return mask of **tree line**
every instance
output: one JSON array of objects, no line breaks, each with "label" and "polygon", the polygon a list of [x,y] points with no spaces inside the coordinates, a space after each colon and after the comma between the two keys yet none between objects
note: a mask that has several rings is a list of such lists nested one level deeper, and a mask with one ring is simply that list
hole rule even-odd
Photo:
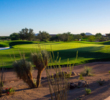
[{"label": "tree line", "polygon": [[43,31],[39,31],[39,32],[36,36],[35,33],[34,34],[33,29],[29,29],[25,28],[23,29],[19,32],[17,33],[13,33],[10,35],[10,39],[13,40],[22,40],[35,41],[33,40],[40,41],[46,41],[44,42],[49,41],[82,41],[80,40],[87,41],[91,41],[89,42],[98,41],[102,41],[109,40],[109,36],[108,38],[103,36],[101,33],[97,33],[94,35],[88,36],[84,33],[77,34],[73,34],[70,32],[63,33],[61,34],[57,34],[53,36],[48,33],[49,32]]}]

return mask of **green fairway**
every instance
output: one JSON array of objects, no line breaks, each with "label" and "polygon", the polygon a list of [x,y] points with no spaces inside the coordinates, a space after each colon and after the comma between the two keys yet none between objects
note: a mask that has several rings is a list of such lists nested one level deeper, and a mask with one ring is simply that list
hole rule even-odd
[{"label": "green fairway", "polygon": [[[67,65],[68,63],[71,64],[80,64],[88,62],[94,60],[101,60],[99,59],[105,60],[109,60],[110,58],[110,42],[99,42],[101,43],[89,42],[58,42],[42,43],[32,42],[24,41],[26,42],[21,41],[17,41],[11,42],[5,42],[8,44],[5,46],[9,45],[13,47],[10,49],[4,50],[0,50],[0,65],[8,68],[12,67],[12,61],[13,63],[14,59],[19,60],[21,58],[20,55],[25,53],[27,60],[31,60],[30,57],[30,53],[32,52],[36,52],[41,49],[43,50],[44,49],[50,52],[53,51],[54,55],[54,63],[50,62],[49,65],[58,65],[58,59],[55,63],[56,58],[57,59],[59,53],[59,58],[61,57],[60,65]],[[78,50],[78,57],[76,61],[76,56]],[[0,44],[4,44],[2,43],[0,43]]]}]

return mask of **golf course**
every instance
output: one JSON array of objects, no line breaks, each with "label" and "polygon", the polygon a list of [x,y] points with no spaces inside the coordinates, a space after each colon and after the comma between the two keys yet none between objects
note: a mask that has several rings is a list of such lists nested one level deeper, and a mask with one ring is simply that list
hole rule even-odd
[{"label": "golf course", "polygon": [[72,64],[77,65],[93,61],[109,61],[110,57],[110,41],[102,42],[88,42],[82,41],[64,42],[45,42],[27,41],[6,41],[2,42],[1,40],[0,45],[0,47],[11,47],[10,49],[4,50],[0,50],[0,67],[11,68],[12,68],[13,61],[21,59],[24,54],[25,56],[25,57],[28,61],[32,61],[31,60],[30,56],[32,52],[37,52],[41,50],[45,50],[49,52],[50,52],[51,56],[50,58],[53,59],[49,61],[49,66],[58,65],[65,65]]}]

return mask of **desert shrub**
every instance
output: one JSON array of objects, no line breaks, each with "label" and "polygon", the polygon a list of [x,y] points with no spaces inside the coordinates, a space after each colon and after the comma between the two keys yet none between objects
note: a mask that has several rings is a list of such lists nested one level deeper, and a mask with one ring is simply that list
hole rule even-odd
[{"label": "desert shrub", "polygon": [[[56,70],[55,78],[53,74],[53,76],[49,75],[50,73],[49,72],[51,71],[47,71],[52,69],[46,69],[48,80],[49,84],[49,88],[51,96],[51,100],[67,100],[67,92],[69,88],[70,83],[69,85],[68,82],[68,78],[71,76],[67,76],[71,74],[67,74],[67,75],[61,72],[63,71],[60,71],[60,68],[57,68],[57,71],[54,67],[55,72]],[[60,76],[59,74],[60,72]]]},{"label": "desert shrub", "polygon": [[84,71],[80,73],[84,76],[91,76],[92,74],[91,75],[92,68],[88,67],[85,66]]},{"label": "desert shrub", "polygon": [[84,80],[84,78],[82,74],[80,74],[79,78],[80,80]]},{"label": "desert shrub", "polygon": [[5,89],[7,94],[9,95],[10,94],[15,92],[15,90],[11,87],[9,88],[7,88]]},{"label": "desert shrub", "polygon": [[36,53],[31,53],[31,57],[32,61],[38,70],[37,81],[36,80],[37,87],[39,87],[41,83],[41,75],[44,69],[47,67],[48,63],[48,57],[49,59],[48,54],[48,52],[44,50],[43,51]]},{"label": "desert shrub", "polygon": [[66,78],[70,78],[71,76],[72,75],[67,73],[65,76]]},{"label": "desert shrub", "polygon": [[[67,73],[68,72],[63,72],[61,67],[60,64],[60,58],[58,59],[59,61],[59,66],[52,66],[54,67],[50,66],[50,69],[46,69],[47,79],[48,77],[49,88],[51,96],[51,100],[67,100],[67,92],[70,88],[70,84],[68,79],[70,78],[72,69],[73,69],[73,65],[72,67],[71,65],[67,67],[67,71],[69,68],[69,72]],[[54,75],[50,75],[51,70],[55,71],[55,74]],[[53,61],[54,63],[54,60]]]},{"label": "desert shrub", "polygon": [[16,61],[14,62],[13,65],[15,71],[18,77],[28,84],[30,88],[36,87],[35,86],[33,82],[33,79],[31,71],[32,71],[32,66],[31,62],[26,61],[25,59],[20,59],[22,60]]},{"label": "desert shrub", "polygon": [[97,81],[100,86],[102,86],[103,85],[105,81],[100,79],[101,80]]},{"label": "desert shrub", "polygon": [[[71,76],[71,74],[66,72],[60,72],[56,74],[55,73],[53,77],[55,78],[59,77],[62,78],[60,77],[70,78]],[[51,75],[51,77],[52,77],[52,76]]]},{"label": "desert shrub", "polygon": [[85,91],[88,96],[91,92],[91,89],[87,88],[85,88]]},{"label": "desert shrub", "polygon": [[44,64],[44,66],[47,65],[48,61],[48,55],[47,51],[43,50],[43,51],[36,53],[31,53],[31,57],[34,64],[37,65]]}]

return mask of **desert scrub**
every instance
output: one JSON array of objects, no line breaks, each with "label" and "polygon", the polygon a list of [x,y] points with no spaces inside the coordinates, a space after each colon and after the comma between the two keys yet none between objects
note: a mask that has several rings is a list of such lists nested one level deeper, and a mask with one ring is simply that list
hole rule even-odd
[{"label": "desert scrub", "polygon": [[47,67],[48,63],[48,57],[49,59],[48,52],[44,50],[42,51],[41,51],[37,53],[31,53],[31,57],[32,61],[38,70],[37,79],[36,83],[37,87],[39,87],[41,83],[41,75],[44,69]]},{"label": "desert scrub", "polygon": [[[50,75],[49,71],[50,73],[50,69],[46,69],[47,76],[49,85],[49,88],[51,96],[51,100],[67,100],[67,92],[69,88],[70,83],[69,85],[68,80],[69,78],[63,73],[62,72],[62,71],[57,72],[59,69],[60,71],[60,68],[56,68],[55,70],[55,66],[54,69],[55,71],[57,69],[56,73],[54,78],[54,76],[52,76],[50,77],[49,73]],[[60,72],[60,76],[59,74]]]},{"label": "desert scrub", "polygon": [[13,65],[15,71],[18,77],[28,84],[30,88],[34,88],[35,86],[34,82],[33,84],[33,79],[31,71],[32,71],[32,66],[31,62],[26,61],[25,59],[20,59],[22,60],[16,61],[14,62]]},{"label": "desert scrub", "polygon": [[85,91],[87,95],[91,94],[91,89],[87,88],[85,88]]},{"label": "desert scrub", "polygon": [[101,86],[105,83],[105,80],[101,80],[101,79],[96,82]]},{"label": "desert scrub", "polygon": [[[59,58],[59,66],[53,66],[53,69],[51,66],[50,69],[46,69],[47,78],[48,78],[49,87],[51,98],[51,100],[67,100],[67,91],[69,90],[70,86],[70,84],[68,80],[70,78],[71,72],[70,70],[70,73],[64,72],[63,73],[62,69],[60,65],[60,62],[61,58]],[[50,74],[52,73],[50,73],[52,69],[54,72],[55,70],[55,74],[51,76]],[[69,69],[71,69],[70,67]],[[54,60],[53,61],[54,63]]]},{"label": "desert scrub", "polygon": [[80,80],[84,80],[84,78],[82,74],[80,74],[79,79]]},{"label": "desert scrub", "polygon": [[92,74],[91,75],[92,69],[93,68],[87,67],[85,66],[84,70],[85,71],[81,72],[82,76],[91,76]]},{"label": "desert scrub", "polygon": [[15,91],[11,86],[10,88],[6,88],[5,90],[8,95],[15,92]]}]

